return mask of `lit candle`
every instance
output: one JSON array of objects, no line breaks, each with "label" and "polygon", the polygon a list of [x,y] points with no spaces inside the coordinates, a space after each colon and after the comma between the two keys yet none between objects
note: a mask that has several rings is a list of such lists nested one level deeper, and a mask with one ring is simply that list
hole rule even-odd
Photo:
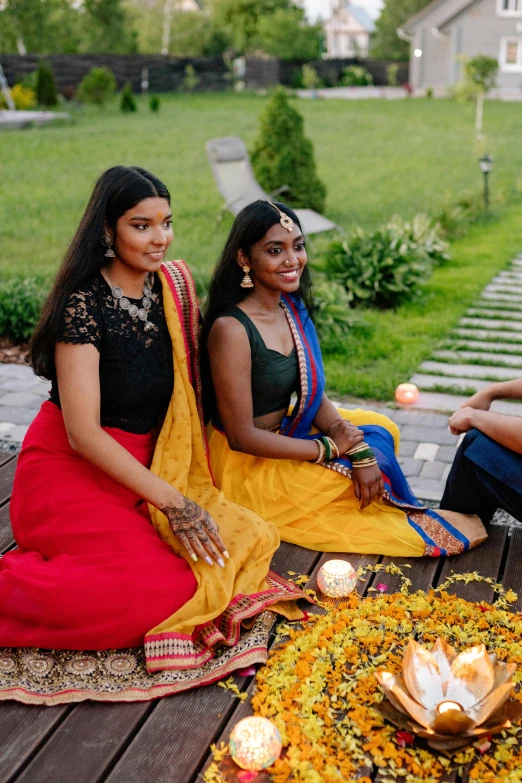
[{"label": "lit candle", "polygon": [[260,717],[248,717],[241,720],[232,730],[229,743],[230,753],[233,759],[241,768],[252,771],[262,770],[272,765],[279,756],[282,748],[281,736],[276,726],[266,718]]},{"label": "lit candle", "polygon": [[458,703],[453,701],[444,701],[439,703],[437,707],[437,711],[439,715],[441,715],[451,710],[462,712],[463,710],[462,706]]},{"label": "lit candle", "polygon": [[357,575],[355,570],[351,564],[342,560],[328,560],[321,568],[318,574],[317,580],[319,589],[327,596],[337,598],[349,595],[355,588],[357,580]]},{"label": "lit candle", "polygon": [[413,404],[418,400],[419,396],[419,391],[415,384],[409,383],[401,383],[397,388],[395,394],[396,401],[401,404]]}]

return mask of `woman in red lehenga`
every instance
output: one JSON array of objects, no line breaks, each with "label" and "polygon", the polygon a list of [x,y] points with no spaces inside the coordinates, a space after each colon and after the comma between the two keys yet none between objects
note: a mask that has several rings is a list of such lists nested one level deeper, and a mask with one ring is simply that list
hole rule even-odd
[{"label": "woman in red lehenga", "polygon": [[264,660],[272,614],[263,611],[268,607],[292,619],[301,615],[293,601],[303,593],[268,571],[270,559],[280,541],[275,527],[225,499],[212,482],[203,435],[197,362],[198,309],[192,280],[183,262],[163,262],[173,237],[169,191],[157,178],[140,168],[114,167],[100,177],[46,304],[32,343],[32,362],[36,373],[52,380],[51,393],[26,435],[19,459],[10,511],[18,548],[0,560],[0,662],[0,698],[51,704],[85,699],[138,700],[154,698],[217,679],[240,666]]}]

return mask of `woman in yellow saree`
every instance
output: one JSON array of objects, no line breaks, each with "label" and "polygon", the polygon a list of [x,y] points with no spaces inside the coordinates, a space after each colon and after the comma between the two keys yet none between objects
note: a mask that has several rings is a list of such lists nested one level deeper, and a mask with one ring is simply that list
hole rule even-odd
[{"label": "woman in yellow saree", "polygon": [[[478,517],[426,509],[413,495],[397,461],[399,434],[396,425],[383,415],[361,410],[337,410],[325,394],[325,380],[319,344],[307,307],[310,284],[304,237],[296,215],[286,205],[259,201],[245,207],[236,219],[211,283],[202,344],[204,379],[212,377],[215,396],[206,402],[213,419],[208,427],[211,465],[215,480],[225,496],[277,525],[282,540],[320,551],[338,551],[403,556],[442,555],[462,552],[486,538],[485,530]],[[293,410],[288,406],[293,392],[298,396]]]}]

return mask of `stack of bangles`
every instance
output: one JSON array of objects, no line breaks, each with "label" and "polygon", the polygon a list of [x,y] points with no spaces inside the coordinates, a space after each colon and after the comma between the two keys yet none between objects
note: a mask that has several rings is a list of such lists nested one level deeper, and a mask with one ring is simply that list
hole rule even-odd
[{"label": "stack of bangles", "polygon": [[[346,452],[346,456],[349,457],[354,467],[366,467],[373,466],[378,464],[373,451],[364,441],[353,447],[350,451]],[[321,464],[327,461],[339,458],[339,451],[333,439],[325,435],[320,435],[315,441],[318,447],[319,451],[315,464]]]},{"label": "stack of bangles", "polygon": [[354,467],[365,467],[374,466],[378,464],[373,451],[365,442],[362,442],[353,447],[350,451],[346,452],[346,456],[349,457]]}]

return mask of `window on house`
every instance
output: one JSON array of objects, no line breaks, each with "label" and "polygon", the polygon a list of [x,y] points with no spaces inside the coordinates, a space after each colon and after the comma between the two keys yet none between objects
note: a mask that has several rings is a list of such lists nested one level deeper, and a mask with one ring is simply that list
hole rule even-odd
[{"label": "window on house", "polygon": [[499,15],[518,16],[522,16],[522,0],[498,0],[497,7],[497,11]]},{"label": "window on house", "polygon": [[502,71],[522,71],[522,38],[505,38],[501,40],[500,53],[500,66]]}]

